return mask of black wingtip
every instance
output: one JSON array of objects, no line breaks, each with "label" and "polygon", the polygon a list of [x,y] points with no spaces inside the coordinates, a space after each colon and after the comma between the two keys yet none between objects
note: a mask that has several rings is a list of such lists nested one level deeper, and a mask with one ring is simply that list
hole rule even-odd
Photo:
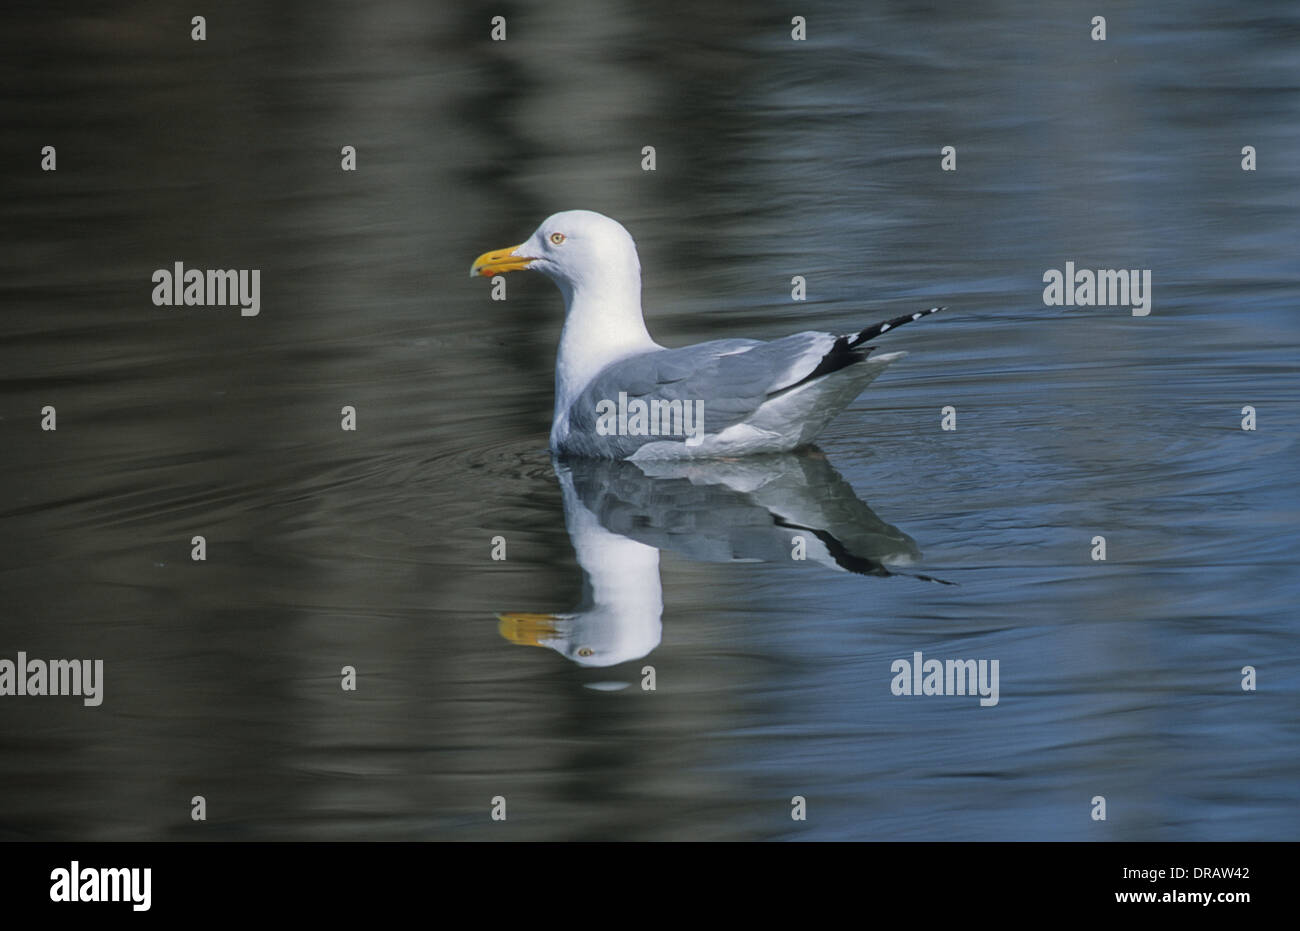
[{"label": "black wingtip", "polygon": [[848,344],[848,348],[854,348],[894,328],[920,319],[946,309],[946,306],[935,306],[922,311],[907,314],[867,327],[855,336]]}]

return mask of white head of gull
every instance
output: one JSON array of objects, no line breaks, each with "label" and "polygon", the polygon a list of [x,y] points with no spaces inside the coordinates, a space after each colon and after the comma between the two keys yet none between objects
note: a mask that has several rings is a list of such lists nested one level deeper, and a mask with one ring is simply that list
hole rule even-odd
[{"label": "white head of gull", "polygon": [[523,269],[540,271],[556,282],[565,300],[566,314],[556,362],[555,404],[550,443],[556,453],[591,457],[636,459],[711,458],[787,451],[806,445],[888,365],[906,354],[898,352],[867,358],[874,347],[865,342],[889,330],[942,309],[937,307],[901,316],[848,335],[808,331],[772,341],[727,338],[668,350],[651,339],[642,316],[640,265],[633,237],[617,221],[592,211],[574,210],[551,215],[523,244],[482,254],[472,265],[471,275],[488,277]]}]

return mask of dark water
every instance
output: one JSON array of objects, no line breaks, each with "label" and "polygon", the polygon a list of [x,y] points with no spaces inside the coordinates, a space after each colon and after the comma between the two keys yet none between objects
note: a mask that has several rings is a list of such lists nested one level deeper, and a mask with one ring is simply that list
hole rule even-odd
[{"label": "dark water", "polygon": [[[190,41],[190,12],[144,1],[126,6],[31,5],[6,11],[0,430],[0,657],[103,658],[105,699],[0,697],[0,838],[657,839],[1294,839],[1300,820],[1297,474],[1300,198],[1300,14],[1291,3],[1107,3],[1108,40],[1094,43],[1077,4],[1010,3],[968,12],[914,4],[808,4],[809,40],[792,42],[786,7],[703,3],[626,5],[209,4],[207,42]],[[879,341],[910,352],[828,428],[813,454],[682,475],[647,475],[633,467],[555,469],[546,448],[561,299],[544,279],[512,275],[504,304],[465,272],[480,251],[522,241],[548,213],[580,206],[618,217],[640,243],[649,330],[664,344],[858,326],[938,302],[951,310]],[[262,312],[153,306],[150,274],[179,260],[193,268],[260,268]],[[1065,265],[1153,270],[1153,310],[1044,306],[1042,274]],[[1000,701],[891,695],[891,663],[914,654],[1000,661]],[[546,614],[582,614],[581,636],[648,642],[650,656],[600,668],[511,642],[542,638]],[[786,559],[793,524],[818,545],[804,562]],[[508,41],[487,42],[490,17],[508,13]],[[39,171],[41,146],[57,146],[57,172]],[[957,172],[939,171],[941,146],[957,146]],[[341,146],[356,146],[359,171],[340,171]],[[808,301],[789,300],[794,274],[807,276]],[[340,430],[341,406],[357,408],[357,432]],[[657,147],[657,171],[640,170],[642,145]],[[194,534],[208,539],[207,561],[189,559]],[[42,406],[57,408],[57,432],[40,430]],[[808,821],[790,820],[793,795],[807,798]],[[1258,171],[1241,171],[1242,146],[1257,148]],[[207,822],[190,821],[194,795],[207,798]],[[493,796],[507,798],[508,821],[490,820]],[[943,406],[957,408],[957,431],[939,429]],[[357,668],[357,691],[340,689],[342,666]],[[1244,665],[1257,667],[1258,691],[1241,690]],[[1107,561],[1090,559],[1093,536],[1107,537]],[[1257,409],[1258,430],[1240,429],[1244,405]]]}]

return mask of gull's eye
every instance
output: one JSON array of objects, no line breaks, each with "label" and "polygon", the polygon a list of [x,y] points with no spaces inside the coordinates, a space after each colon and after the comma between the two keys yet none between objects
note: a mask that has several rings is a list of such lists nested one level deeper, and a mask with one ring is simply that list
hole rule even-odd
[{"label": "gull's eye", "polygon": [[566,237],[562,233],[556,232],[549,237],[551,242],[556,245],[560,245],[564,242]]},{"label": "gull's eye", "polygon": [[[589,657],[594,654],[594,650],[586,647],[581,647],[577,652],[580,657]],[[563,238],[561,235],[561,241]]]}]

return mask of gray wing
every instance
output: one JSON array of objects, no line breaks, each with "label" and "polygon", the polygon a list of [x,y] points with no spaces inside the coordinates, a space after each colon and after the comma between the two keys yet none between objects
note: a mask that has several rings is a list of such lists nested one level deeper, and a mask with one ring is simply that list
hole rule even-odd
[{"label": "gray wing", "polygon": [[743,339],[716,340],[678,349],[657,350],[613,363],[600,372],[569,408],[569,434],[561,450],[589,455],[620,457],[630,455],[645,443],[671,437],[620,435],[598,436],[596,429],[598,405],[605,400],[618,404],[620,392],[625,393],[629,404],[632,400],[692,403],[703,400],[706,432],[713,435],[749,418],[770,396],[811,376],[838,340],[832,334],[809,331],[768,342]]}]

